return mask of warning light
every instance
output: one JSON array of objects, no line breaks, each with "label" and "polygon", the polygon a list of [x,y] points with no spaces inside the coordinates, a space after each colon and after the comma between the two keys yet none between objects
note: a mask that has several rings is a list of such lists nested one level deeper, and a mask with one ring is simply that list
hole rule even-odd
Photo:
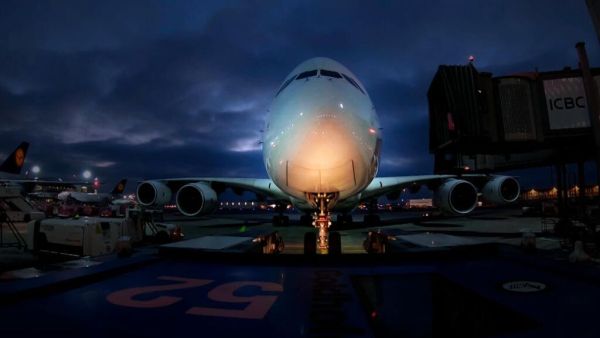
[{"label": "warning light", "polygon": [[470,62],[474,62],[475,61],[475,57],[472,55],[471,54],[468,58],[469,63]]},{"label": "warning light", "polygon": [[376,130],[373,128],[369,128],[369,133],[374,134],[376,133]]},{"label": "warning light", "polygon": [[465,166],[464,169],[465,171],[469,171],[470,169],[470,167],[469,166]]},{"label": "warning light", "polygon": [[371,312],[371,318],[375,319],[377,317],[377,313],[375,310]]}]

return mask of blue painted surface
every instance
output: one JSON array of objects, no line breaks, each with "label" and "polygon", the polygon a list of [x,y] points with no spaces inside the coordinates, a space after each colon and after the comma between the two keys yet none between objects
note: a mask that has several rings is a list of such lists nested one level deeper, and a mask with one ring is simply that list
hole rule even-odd
[{"label": "blue painted surface", "polygon": [[[337,332],[339,336],[356,337],[370,337],[378,334],[377,327],[391,327],[409,337],[440,335],[432,327],[436,303],[433,279],[438,277],[462,288],[471,294],[521,316],[534,324],[524,329],[501,332],[498,336],[513,337],[562,336],[597,337],[596,318],[600,308],[600,285],[595,273],[576,268],[569,273],[569,267],[547,269],[544,262],[536,265],[514,256],[498,254],[457,259],[392,260],[386,260],[385,264],[366,264],[364,259],[353,265],[350,257],[344,257],[341,264],[313,264],[309,261],[287,265],[281,262],[255,264],[171,258],[148,260],[145,265],[136,264],[113,275],[106,275],[112,264],[87,270],[88,275],[104,269],[97,279],[54,292],[51,287],[46,293],[0,306],[0,337],[24,333],[28,336],[53,337],[75,336],[96,337],[119,336],[140,337],[197,336],[210,337],[319,337]],[[264,291],[260,285],[248,285],[235,289],[233,297],[274,296],[275,300],[261,318],[239,318],[223,315],[222,310],[244,310],[250,302],[235,303],[214,299],[215,290],[231,283],[241,281],[267,283],[280,286],[282,291]],[[141,293],[131,298],[138,304],[155,300],[161,297],[169,297],[173,304],[151,308],[132,307],[111,303],[106,299],[113,293],[133,288],[180,284],[166,278],[174,277],[208,281],[204,285],[188,288]],[[513,280],[534,280],[548,285],[545,291],[526,294],[512,293],[502,289],[500,284]],[[23,292],[23,282],[0,284],[0,295],[12,287]],[[216,315],[192,314],[189,310],[198,307],[216,309]],[[375,311],[369,308],[364,296],[370,292]],[[65,281],[69,276],[48,278],[46,282]],[[362,280],[363,286],[357,286],[356,280]]]}]

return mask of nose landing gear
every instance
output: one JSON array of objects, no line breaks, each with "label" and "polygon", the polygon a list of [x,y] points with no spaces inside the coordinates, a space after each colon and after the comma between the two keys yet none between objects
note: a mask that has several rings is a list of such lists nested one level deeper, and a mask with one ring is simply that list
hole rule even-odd
[{"label": "nose landing gear", "polygon": [[[341,241],[340,234],[336,232],[329,232],[329,228],[332,224],[329,209],[336,197],[336,194],[320,193],[310,195],[312,199],[320,211],[313,213],[313,226],[318,229],[318,237],[312,232],[305,234],[305,239],[304,254],[313,254],[317,253],[324,254],[341,254]],[[316,240],[315,244],[312,243]]]}]

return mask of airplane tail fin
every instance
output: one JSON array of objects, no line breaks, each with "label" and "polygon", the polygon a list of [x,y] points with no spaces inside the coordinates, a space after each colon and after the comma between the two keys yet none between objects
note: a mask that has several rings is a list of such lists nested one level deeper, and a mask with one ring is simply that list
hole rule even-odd
[{"label": "airplane tail fin", "polygon": [[20,174],[25,161],[25,159],[29,145],[29,142],[22,142],[4,162],[0,166],[0,171],[12,174]]},{"label": "airplane tail fin", "polygon": [[127,184],[127,179],[123,179],[118,182],[118,183],[114,188],[111,193],[111,194],[115,195],[117,194],[121,194],[124,192],[126,184]]}]

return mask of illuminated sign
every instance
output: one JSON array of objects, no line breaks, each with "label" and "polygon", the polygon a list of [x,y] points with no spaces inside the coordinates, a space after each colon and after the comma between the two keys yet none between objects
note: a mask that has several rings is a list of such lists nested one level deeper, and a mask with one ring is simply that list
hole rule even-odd
[{"label": "illuminated sign", "polygon": [[589,115],[583,81],[581,77],[569,77],[543,81],[544,90],[548,115],[549,126],[551,130],[569,129],[590,127]]}]

